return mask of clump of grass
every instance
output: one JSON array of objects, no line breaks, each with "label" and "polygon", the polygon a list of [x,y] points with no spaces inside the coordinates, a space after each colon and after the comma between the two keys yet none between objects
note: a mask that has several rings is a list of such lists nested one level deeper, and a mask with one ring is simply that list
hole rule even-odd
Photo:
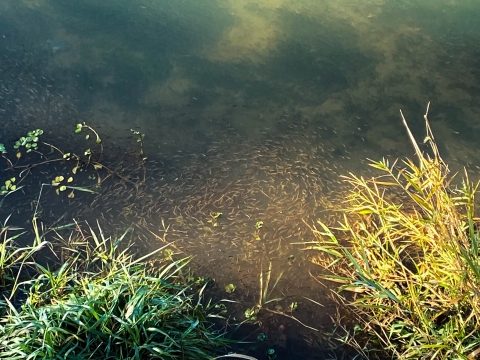
[{"label": "clump of grass", "polygon": [[34,246],[19,246],[17,242],[20,237],[25,233],[22,228],[7,225],[9,219],[8,217],[0,227],[0,316],[4,314],[7,306],[6,298],[11,298],[14,296],[18,281],[21,275],[26,273],[34,263],[34,257],[47,243],[43,241],[37,241]]},{"label": "clump of grass", "polygon": [[440,156],[427,118],[429,108],[425,114],[426,136],[424,143],[429,145],[429,152],[422,152],[401,115],[416,152],[418,163],[408,160],[390,165],[387,159],[371,162],[371,166],[380,171],[382,175],[368,179],[351,174],[345,180],[353,186],[344,213],[344,218],[338,228],[329,228],[320,221],[321,229],[313,228],[317,240],[310,248],[322,251],[316,261],[329,271],[324,277],[341,285],[336,291],[336,299],[349,310],[349,317],[355,326],[339,325],[352,330],[340,341],[353,346],[367,358],[387,357],[398,359],[474,359],[480,351],[480,268],[479,235],[474,214],[474,197],[477,187],[470,182],[466,173],[461,186],[453,187],[448,167]]},{"label": "clump of grass", "polygon": [[21,308],[17,308],[7,299],[7,314],[3,317],[0,329],[0,359],[211,359],[214,350],[227,344],[227,339],[213,329],[208,317],[213,314],[209,305],[203,305],[201,301],[206,284],[200,287],[184,279],[182,271],[190,259],[172,260],[163,263],[146,261],[152,254],[136,259],[132,255],[129,247],[122,249],[121,244],[125,234],[115,241],[105,237],[100,229],[99,235],[94,230],[81,246],[71,251],[73,255],[55,271],[36,263],[40,275],[24,283],[18,288],[28,287],[27,297]]}]

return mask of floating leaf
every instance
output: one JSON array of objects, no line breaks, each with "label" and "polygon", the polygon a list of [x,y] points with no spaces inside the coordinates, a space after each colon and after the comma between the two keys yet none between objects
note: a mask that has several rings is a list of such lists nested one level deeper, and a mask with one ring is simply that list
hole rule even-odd
[{"label": "floating leaf", "polygon": [[100,164],[94,164],[94,169],[96,170],[101,169],[104,167]]},{"label": "floating leaf", "polygon": [[17,152],[16,155],[17,159],[20,159],[22,155],[21,156],[21,152]]},{"label": "floating leaf", "polygon": [[69,183],[73,181],[73,177],[69,177],[67,180],[68,184]]},{"label": "floating leaf", "polygon": [[60,191],[64,191],[68,188],[64,185],[63,185],[59,188]]},{"label": "floating leaf", "polygon": [[75,174],[76,174],[78,167],[79,166],[76,166],[72,169],[72,173]]},{"label": "floating leaf", "polygon": [[75,194],[74,196],[74,191],[73,190],[68,194],[68,198],[74,198]]},{"label": "floating leaf", "polygon": [[90,136],[88,133],[85,137],[86,140],[88,140]]},{"label": "floating leaf", "polygon": [[235,291],[236,287],[234,284],[229,284],[225,286],[225,291],[228,293],[233,293]]},{"label": "floating leaf", "polygon": [[53,180],[52,181],[52,185],[56,186],[60,184],[60,181],[61,183],[64,179],[64,177],[62,176],[58,176]]}]

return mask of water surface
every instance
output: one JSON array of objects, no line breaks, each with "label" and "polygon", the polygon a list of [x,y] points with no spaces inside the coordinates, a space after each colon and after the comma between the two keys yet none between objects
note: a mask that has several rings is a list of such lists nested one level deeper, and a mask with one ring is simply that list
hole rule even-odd
[{"label": "water surface", "polygon": [[[145,134],[145,150],[149,159],[146,186],[142,191],[120,184],[106,184],[98,198],[86,198],[68,206],[66,210],[121,228],[135,224],[139,239],[152,247],[168,226],[168,239],[175,240],[176,252],[196,256],[198,270],[217,279],[219,295],[241,301],[238,312],[257,301],[258,273],[272,261],[275,277],[286,271],[276,291],[288,295],[304,294],[323,302],[325,292],[307,272],[317,271],[311,263],[313,254],[301,250],[300,242],[313,240],[309,227],[319,218],[328,220],[346,192],[338,177],[350,171],[359,172],[366,168],[364,159],[414,155],[398,111],[402,109],[414,134],[423,140],[425,107],[431,101],[430,121],[445,160],[455,169],[465,166],[475,175],[480,164],[477,134],[480,124],[480,5],[477,1],[337,0],[127,1],[3,0],[0,5],[0,113],[2,142],[12,141],[29,128],[44,128],[48,137],[66,147],[72,146],[71,135],[76,123],[85,121],[104,135],[105,146],[115,150],[112,157],[135,146],[130,131],[131,127]],[[311,331],[289,322],[284,332],[284,318],[267,320],[262,328],[270,334],[281,357],[282,351],[300,351],[306,338],[311,345],[317,343]],[[300,301],[298,317],[311,326],[329,323],[328,311]],[[238,287],[234,294],[225,294],[222,288],[232,282]],[[53,193],[45,195],[47,203],[57,201]],[[216,223],[211,214],[222,212]],[[258,220],[265,224],[258,233]]]}]

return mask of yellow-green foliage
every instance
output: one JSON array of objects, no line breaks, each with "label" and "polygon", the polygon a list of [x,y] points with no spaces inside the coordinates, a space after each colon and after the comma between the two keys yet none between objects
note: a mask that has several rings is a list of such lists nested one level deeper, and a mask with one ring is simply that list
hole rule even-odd
[{"label": "yellow-green foliage", "polygon": [[340,283],[336,298],[343,304],[348,304],[357,325],[343,341],[355,345],[360,352],[373,359],[378,353],[397,359],[474,359],[480,347],[480,292],[479,237],[475,228],[474,207],[474,194],[477,187],[471,185],[466,174],[461,187],[454,187],[448,168],[440,156],[425,114],[427,136],[424,143],[429,145],[428,153],[422,152],[401,115],[416,152],[418,163],[408,160],[390,165],[387,159],[370,164],[382,174],[369,180],[352,174],[344,179],[353,186],[344,213],[344,219],[339,228],[330,229],[321,222],[322,229],[314,231],[318,241],[314,248],[321,250],[318,263],[328,269],[327,279]]}]

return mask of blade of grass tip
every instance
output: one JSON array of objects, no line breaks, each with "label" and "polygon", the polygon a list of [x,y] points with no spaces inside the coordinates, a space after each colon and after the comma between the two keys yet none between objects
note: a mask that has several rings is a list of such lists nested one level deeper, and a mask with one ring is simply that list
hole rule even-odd
[{"label": "blade of grass tip", "polygon": [[34,232],[35,238],[34,244],[36,245],[42,242],[42,238],[38,230],[37,218],[35,217],[33,217],[32,220],[32,224]]},{"label": "blade of grass tip", "polygon": [[32,216],[36,217],[38,213],[38,207],[40,203],[40,199],[42,195],[43,191],[43,189],[44,185],[48,185],[50,184],[46,184],[42,183],[41,186],[38,197],[37,198],[36,207],[35,205],[34,215]]},{"label": "blade of grass tip", "polygon": [[198,297],[197,306],[201,306],[202,305],[201,301],[203,296],[203,293],[205,289],[208,284],[208,282],[206,282],[199,291],[198,293]]},{"label": "blade of grass tip", "polygon": [[65,187],[69,189],[76,190],[86,192],[94,194],[97,194],[98,192],[94,190],[89,189],[84,187],[67,186]]},{"label": "blade of grass tip", "polygon": [[267,302],[268,296],[268,292],[269,284],[271,277],[272,266],[272,262],[270,260],[269,264],[269,268],[267,274],[267,278],[264,289],[263,294],[262,301],[264,304],[266,300]]},{"label": "blade of grass tip", "polygon": [[[132,227],[128,227],[119,238],[115,241],[115,242],[113,246],[115,250],[119,245],[125,238],[130,231],[134,229]],[[104,239],[103,232],[101,232],[102,236],[102,240],[103,238],[106,243],[107,239]],[[99,224],[98,226],[100,226]]]},{"label": "blade of grass tip", "polygon": [[17,273],[12,289],[10,293],[9,299],[13,298],[14,297],[19,286],[23,284],[28,282],[19,283],[20,278],[24,264],[32,264],[35,266],[39,265],[35,262],[31,263],[29,263],[25,261],[29,256],[28,256],[23,259],[17,272]]},{"label": "blade of grass tip", "polygon": [[12,215],[12,213],[10,213],[6,218],[3,224],[2,223],[2,228],[7,228],[7,224],[9,220]]},{"label": "blade of grass tip", "polygon": [[102,244],[99,240],[95,232],[94,231],[87,222],[87,225],[90,230],[91,235],[93,240],[94,240],[96,247],[96,248],[100,248]]},{"label": "blade of grass tip", "polygon": [[0,201],[0,209],[2,205],[5,198],[11,194],[19,190],[24,187],[23,185],[19,187],[18,187],[14,190],[13,191],[9,191],[8,193],[4,195],[2,199]]},{"label": "blade of grass tip", "polygon": [[[183,259],[177,260],[173,262],[167,266],[165,266],[162,270],[157,276],[157,278],[161,279],[167,274],[169,275],[165,278],[165,280],[169,278],[179,271],[185,266],[188,264],[191,259],[192,258],[188,257]],[[175,267],[174,271],[173,271],[169,274],[168,274],[169,272],[173,267]]]},{"label": "blade of grass tip", "polygon": [[97,220],[97,228],[98,226],[100,236],[102,240],[102,242],[105,242],[106,240],[104,235],[103,230],[100,225],[98,219]]},{"label": "blade of grass tip", "polygon": [[315,301],[310,298],[303,296],[301,297],[312,302],[317,305],[324,307],[324,305]]},{"label": "blade of grass tip", "polygon": [[260,288],[259,305],[260,306],[262,306],[263,294],[263,265],[261,262],[261,269],[259,278]]},{"label": "blade of grass tip", "polygon": [[277,278],[273,286],[268,294],[268,295],[267,299],[268,298],[272,295],[271,294],[276,287],[278,283],[282,277],[284,272],[284,271],[283,269]]},{"label": "blade of grass tip", "polygon": [[169,246],[175,243],[175,241],[173,241],[169,243],[147,254],[131,262],[131,265],[141,262],[142,262],[148,258],[159,252],[163,250]]},{"label": "blade of grass tip", "polygon": [[9,298],[4,297],[5,300],[9,308],[14,314],[17,319],[21,316],[19,314],[18,312],[14,306],[10,301]]},{"label": "blade of grass tip", "polygon": [[406,128],[408,135],[413,145],[417,156],[418,156],[420,160],[420,164],[422,167],[422,161],[421,152],[417,143],[414,137],[409,128],[405,118],[403,114],[402,110],[400,110],[401,118],[402,116],[403,123]]}]

